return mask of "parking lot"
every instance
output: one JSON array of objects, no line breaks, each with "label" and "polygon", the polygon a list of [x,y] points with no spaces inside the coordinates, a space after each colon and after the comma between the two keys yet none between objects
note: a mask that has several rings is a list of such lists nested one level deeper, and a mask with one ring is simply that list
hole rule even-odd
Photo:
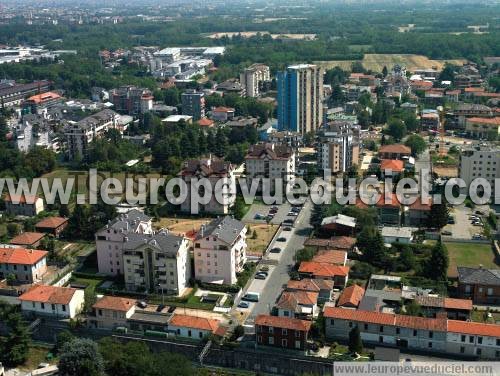
[{"label": "parking lot", "polygon": [[266,217],[270,214],[271,207],[276,207],[277,209],[276,213],[274,213],[270,219],[269,223],[276,224],[280,224],[287,218],[287,214],[290,212],[291,206],[289,203],[284,203],[280,205],[268,205],[261,203],[254,203],[244,217],[242,221],[245,223],[266,223],[267,221]]},{"label": "parking lot", "polygon": [[455,223],[446,225],[443,229],[442,233],[457,239],[466,239],[479,238],[478,235],[482,235],[483,231],[483,227],[480,225],[474,225],[471,216],[475,216],[479,218],[479,222],[482,222],[486,219],[481,219],[481,215],[475,214],[476,211],[480,211],[486,213],[488,209],[487,206],[483,207],[477,207],[474,209],[469,208],[464,205],[461,205],[450,208],[450,215],[452,215]]}]

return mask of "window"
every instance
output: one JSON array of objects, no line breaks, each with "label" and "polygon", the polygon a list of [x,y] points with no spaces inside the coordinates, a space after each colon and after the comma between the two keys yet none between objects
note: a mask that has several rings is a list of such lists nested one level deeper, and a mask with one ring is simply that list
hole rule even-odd
[{"label": "window", "polygon": [[57,308],[56,307],[55,304],[51,304],[51,307],[53,311]]},{"label": "window", "polygon": [[[35,308],[35,302],[32,302],[32,307]],[[497,339],[497,341],[498,341],[498,340]]]},{"label": "window", "polygon": [[283,312],[284,316],[289,317],[289,311],[286,310]]},{"label": "window", "polygon": [[299,341],[295,341],[295,348],[300,349],[301,347],[301,342]]},{"label": "window", "polygon": [[480,356],[482,352],[482,349],[481,348],[477,348],[476,353],[479,357]]},{"label": "window", "polygon": [[188,330],[188,336],[191,337],[192,335],[192,331],[190,330]]},{"label": "window", "polygon": [[413,332],[413,336],[417,336],[417,330],[414,330]]},{"label": "window", "polygon": [[201,332],[199,332],[199,338],[202,338],[203,337],[203,333]]},{"label": "window", "polygon": [[500,346],[500,339],[496,339],[496,346]]},{"label": "window", "polygon": [[287,339],[282,339],[282,347],[288,347]]},{"label": "window", "polygon": [[433,338],[433,333],[431,330],[429,333],[429,338]]},{"label": "window", "polygon": [[496,359],[497,358],[500,358],[500,351],[497,350],[495,354]]},{"label": "window", "polygon": [[353,323],[351,322],[349,322],[349,327],[352,328],[353,327]]},{"label": "window", "polygon": [[379,332],[383,333],[384,331],[384,327],[382,326],[379,327]]},{"label": "window", "polygon": [[268,344],[273,345],[274,343],[274,337],[269,337],[268,340]]},{"label": "window", "polygon": [[400,334],[400,329],[398,326],[396,329],[396,334]]},{"label": "window", "polygon": [[379,343],[383,343],[383,336],[379,336]]},{"label": "window", "polygon": [[465,353],[465,347],[463,346],[460,347],[460,352],[461,354]]},{"label": "window", "polygon": [[477,344],[482,344],[483,340],[483,337],[478,337],[477,342],[479,343]]},{"label": "window", "polygon": [[287,329],[283,328],[282,331],[282,335],[287,335]]},{"label": "window", "polygon": [[465,335],[461,335],[461,342],[465,342],[466,340],[466,336]]},{"label": "window", "polygon": [[101,309],[99,309],[98,312],[99,316],[102,316],[103,314],[103,313]]},{"label": "window", "polygon": [[274,329],[273,327],[268,327],[268,329],[269,333],[273,334],[274,332],[273,328]]},{"label": "window", "polygon": [[433,346],[432,342],[429,342],[428,344],[428,348],[432,348],[432,344]]},{"label": "window", "polygon": [[368,324],[365,323],[364,326],[364,330],[368,330]]},{"label": "window", "polygon": [[[334,326],[334,319],[331,319],[330,322],[331,325]],[[498,338],[497,340],[497,346],[498,344],[499,340],[500,341]]]},{"label": "window", "polygon": [[474,336],[469,336],[469,342],[472,343],[474,342]]}]

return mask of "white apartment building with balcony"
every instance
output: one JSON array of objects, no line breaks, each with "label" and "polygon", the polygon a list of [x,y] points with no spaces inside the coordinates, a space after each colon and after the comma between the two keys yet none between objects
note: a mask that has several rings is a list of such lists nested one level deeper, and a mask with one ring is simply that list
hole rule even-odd
[{"label": "white apartment building with balcony", "polygon": [[[270,190],[274,192],[275,186],[275,179],[279,178],[283,179],[283,192],[285,192],[285,188],[288,182],[294,180],[296,172],[295,153],[293,148],[285,144],[260,143],[250,147],[245,159],[247,183],[250,188],[253,180],[258,178],[263,179],[269,179],[270,185]],[[261,180],[258,191],[263,191],[263,180]]]},{"label": "white apartment building with balcony", "polygon": [[210,283],[226,284],[230,285],[235,284],[237,280],[236,273],[241,272],[246,261],[246,234],[247,230],[245,225],[241,222],[231,217],[227,216],[212,220],[208,225],[203,225],[197,235],[194,242],[194,248],[195,276],[197,280]]},{"label": "white apartment building with balcony", "polygon": [[123,256],[123,252],[125,244],[125,238],[131,234],[149,234],[153,233],[151,218],[138,210],[134,209],[125,214],[121,214],[96,233],[96,243],[99,273],[111,276],[120,275],[124,275]]},{"label": "white apartment building with balcony", "polygon": [[123,257],[125,285],[128,290],[136,291],[153,292],[160,294],[180,296],[185,292],[191,273],[189,253],[190,241],[185,237],[172,234],[165,230],[152,234],[130,234],[125,237]]},{"label": "white apartment building with balcony", "polygon": [[462,151],[459,161],[459,177],[464,180],[467,187],[467,191],[472,181],[478,178],[484,178],[490,183],[493,196],[495,185],[495,178],[500,178],[500,150],[494,147],[485,145],[477,146]]}]

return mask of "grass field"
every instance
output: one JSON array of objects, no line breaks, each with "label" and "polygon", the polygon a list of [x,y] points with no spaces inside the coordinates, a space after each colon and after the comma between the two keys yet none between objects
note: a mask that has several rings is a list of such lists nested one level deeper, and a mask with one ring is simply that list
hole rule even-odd
[{"label": "grass field", "polygon": [[[252,254],[262,254],[271,240],[277,230],[277,226],[273,225],[261,224],[251,224],[247,226],[251,228],[247,235],[247,253]],[[257,238],[253,239],[253,233],[255,230],[257,234]]]},{"label": "grass field", "polygon": [[[407,54],[365,54],[361,62],[364,68],[370,70],[380,73],[385,65],[389,70],[396,64],[404,64],[409,71],[419,68],[434,68],[441,69],[447,61],[448,62],[459,65],[461,65],[466,61],[461,59],[447,60],[432,60],[423,55]],[[320,65],[326,69],[330,69],[337,66],[345,70],[350,70],[352,65],[355,60],[338,61],[317,61],[315,63]]]},{"label": "grass field", "polygon": [[38,346],[34,345],[29,348],[29,354],[25,363],[18,367],[20,370],[31,371],[37,368],[40,363],[45,363],[56,364],[58,359],[53,359],[49,361],[47,359],[47,354],[51,351],[47,348],[42,346]]},{"label": "grass field", "polygon": [[477,267],[481,264],[486,268],[497,268],[498,266],[495,262],[494,254],[490,244],[466,243],[461,243],[447,242],[445,244],[448,250],[450,261],[448,272],[449,277],[457,277],[457,266]]},{"label": "grass field", "polygon": [[473,312],[472,310],[471,317],[472,321],[477,322],[494,324],[500,321],[500,313],[496,312],[490,312],[492,317],[488,318],[487,316],[487,312],[485,311],[474,310]]}]

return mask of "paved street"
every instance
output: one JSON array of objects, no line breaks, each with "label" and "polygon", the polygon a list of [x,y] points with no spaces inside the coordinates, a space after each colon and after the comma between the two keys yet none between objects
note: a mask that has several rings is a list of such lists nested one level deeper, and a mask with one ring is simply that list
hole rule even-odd
[{"label": "paved street", "polygon": [[[252,205],[242,220],[245,223],[266,223],[265,219],[256,219],[256,215],[260,215],[264,218],[269,214],[269,211],[273,205],[266,205],[262,203],[253,203]],[[278,205],[278,211],[270,222],[272,224],[281,224],[287,217],[287,215],[291,208],[291,205],[288,203],[283,203],[282,205]]]},{"label": "paved street", "polygon": [[[249,315],[244,325],[251,325],[258,314],[264,314],[269,313],[271,308],[273,307],[283,288],[289,280],[289,270],[294,264],[294,256],[296,251],[303,248],[303,245],[307,238],[311,230],[309,222],[312,208],[312,204],[308,201],[304,206],[296,222],[292,232],[282,232],[288,241],[279,247],[283,249],[280,254],[271,254],[270,259],[277,259],[277,266],[270,265],[269,275],[266,280],[262,280],[252,281],[247,291],[260,292],[260,299],[258,303],[251,303],[250,308],[243,311],[250,311]],[[241,309],[237,308],[235,310],[242,311]],[[255,291],[251,289],[257,289],[260,291]]]}]

